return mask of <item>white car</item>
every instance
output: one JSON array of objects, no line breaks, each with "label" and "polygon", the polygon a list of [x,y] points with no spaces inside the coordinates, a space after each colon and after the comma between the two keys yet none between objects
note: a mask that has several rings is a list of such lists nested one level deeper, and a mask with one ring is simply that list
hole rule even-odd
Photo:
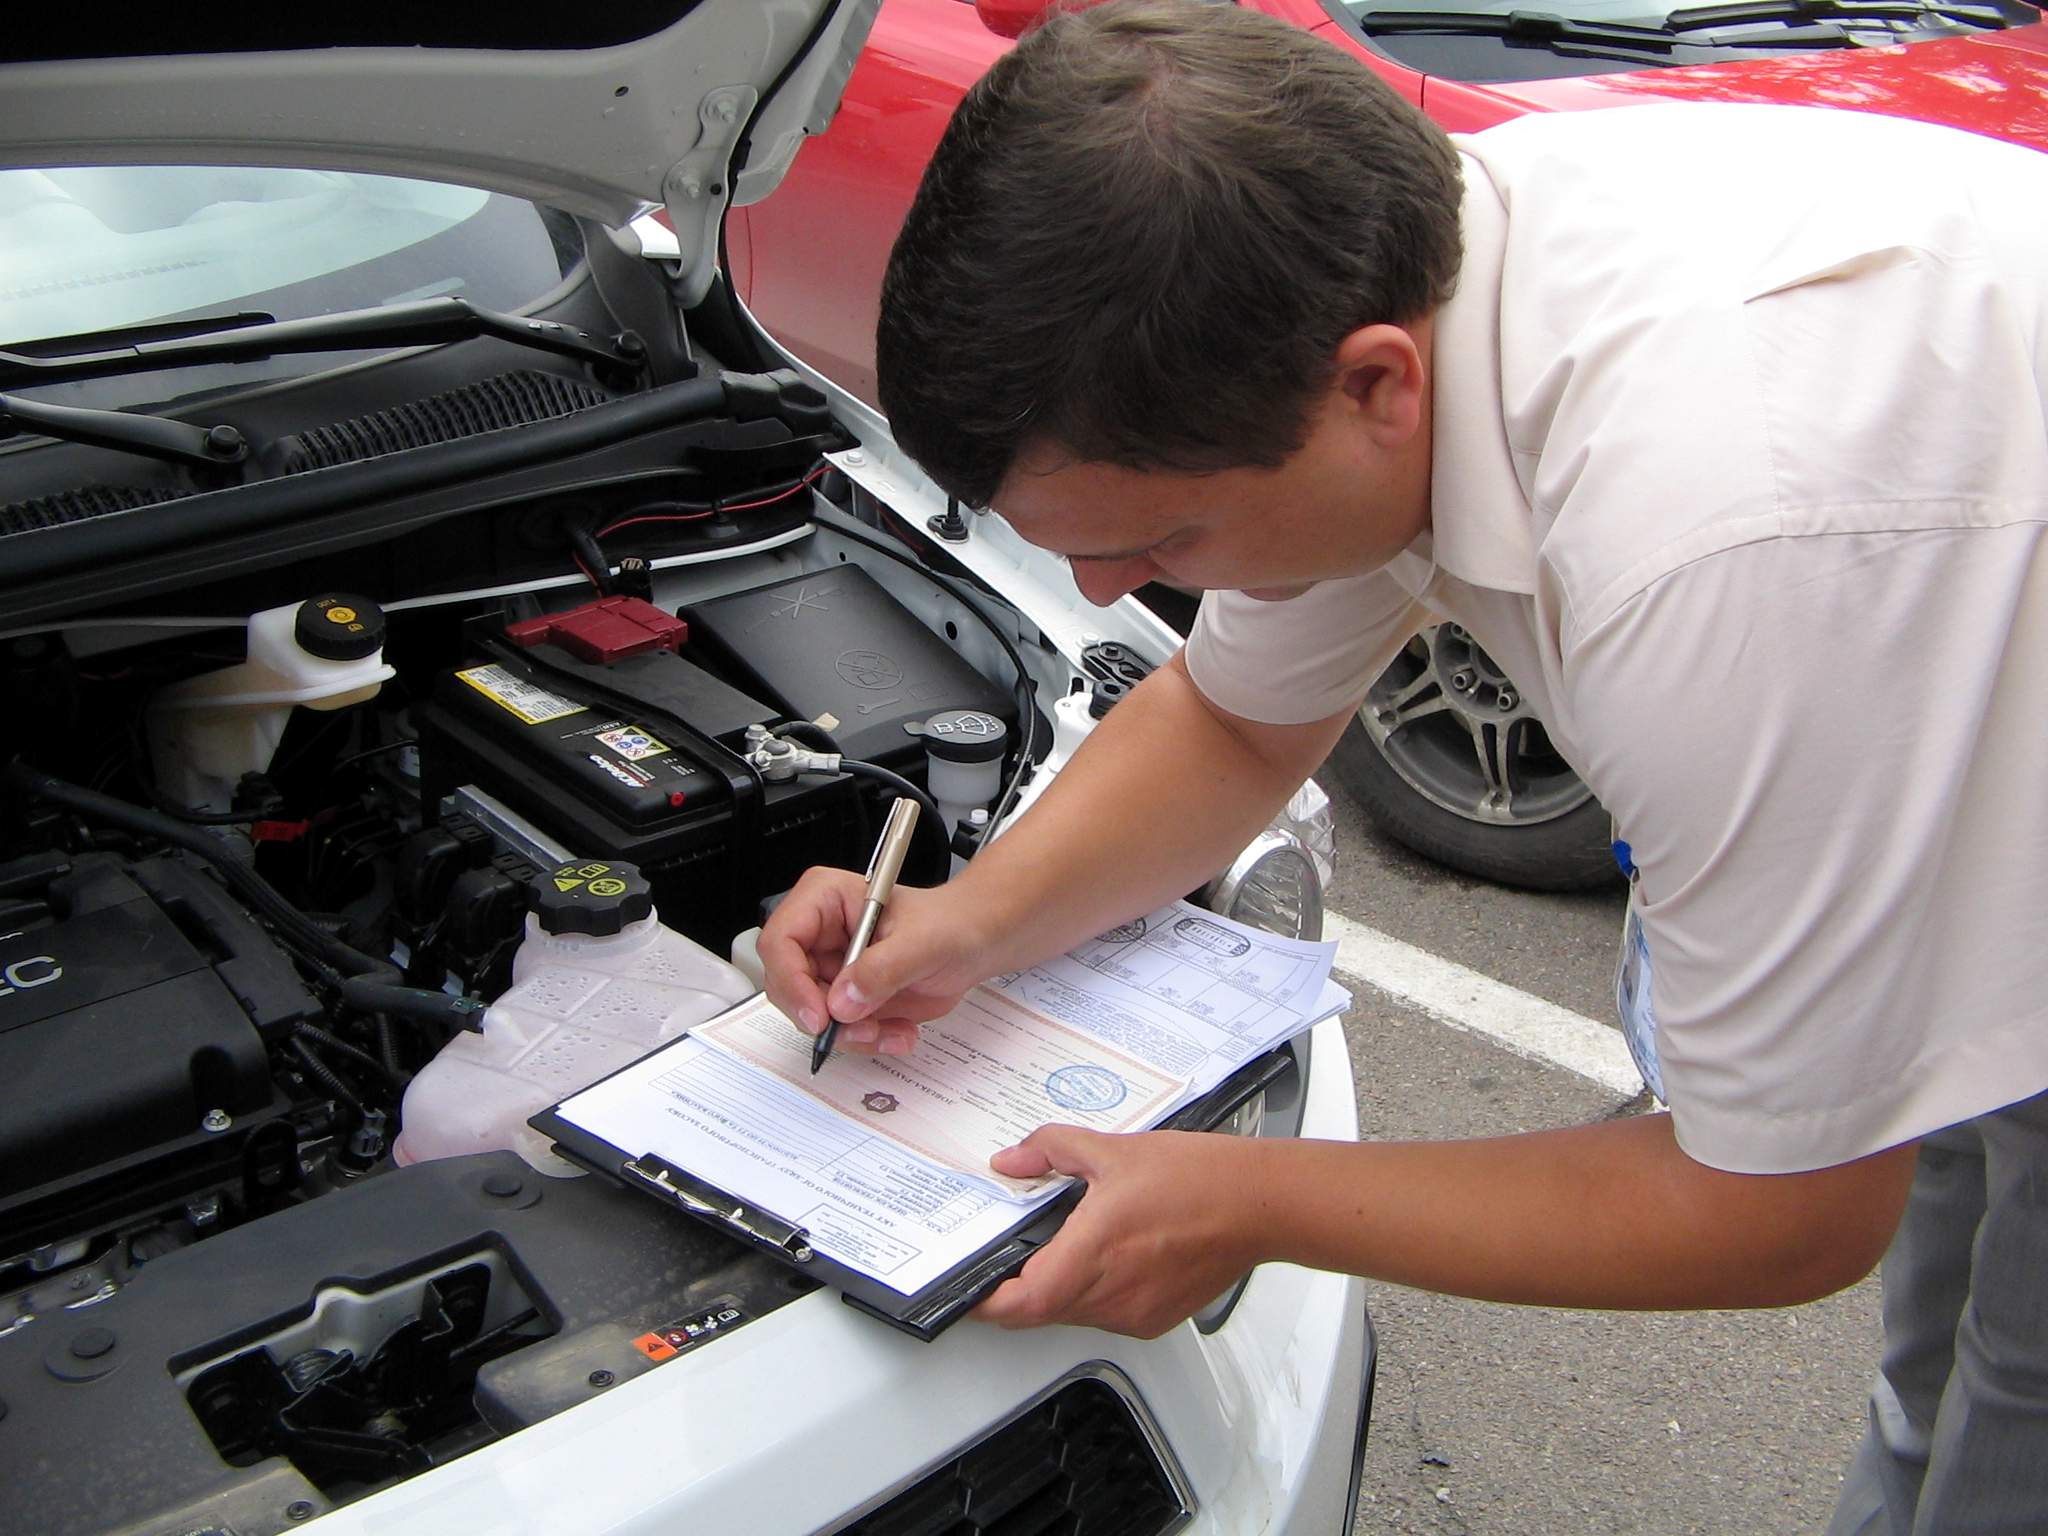
[{"label": "white car", "polygon": [[[462,1105],[469,1150],[447,1145],[455,1113],[405,1092],[507,987],[541,878],[560,860],[633,863],[709,977],[805,866],[860,863],[887,795],[935,791],[954,838],[921,843],[905,878],[933,882],[1030,802],[1123,691],[1177,642],[1141,607],[1086,608],[1058,562],[938,496],[868,411],[778,352],[731,297],[718,269],[725,208],[762,198],[835,106],[874,0],[670,0],[669,5],[281,13],[253,40],[236,12],[50,16],[0,73],[0,703],[7,725],[0,813],[0,1532],[9,1536],[537,1533],[1324,1533],[1348,1528],[1368,1422],[1375,1346],[1358,1281],[1272,1264],[1159,1340],[960,1324],[921,1343],[737,1239],[519,1144],[525,1114]],[[1355,1137],[1350,1062],[1334,1021],[1289,1047],[1271,1088],[1218,1133]],[[1297,935],[1320,926],[1316,864],[1291,827],[1262,837],[1208,892],[1218,909]],[[547,1030],[506,1069],[553,1098],[602,1072],[596,1026]],[[958,751],[930,723],[960,709],[989,721]]]}]

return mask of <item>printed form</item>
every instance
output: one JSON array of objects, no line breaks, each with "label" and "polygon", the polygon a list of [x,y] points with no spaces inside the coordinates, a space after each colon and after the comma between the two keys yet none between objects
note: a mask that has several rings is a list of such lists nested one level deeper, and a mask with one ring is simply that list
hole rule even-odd
[{"label": "printed form", "polygon": [[810,1040],[760,996],[699,1027],[691,1035],[563,1102],[559,1114],[624,1151],[658,1155],[738,1198],[805,1228],[817,1250],[908,1295],[999,1240],[1067,1180],[1009,1180],[987,1168],[988,1157],[1052,1120],[1111,1131],[1143,1130],[1225,1081],[1239,1066],[1348,1005],[1349,996],[1327,978],[1335,946],[1283,939],[1177,903],[1088,941],[1067,955],[977,987],[952,1013],[922,1026],[917,1048],[905,1058],[837,1052],[814,1078],[809,1074]]}]

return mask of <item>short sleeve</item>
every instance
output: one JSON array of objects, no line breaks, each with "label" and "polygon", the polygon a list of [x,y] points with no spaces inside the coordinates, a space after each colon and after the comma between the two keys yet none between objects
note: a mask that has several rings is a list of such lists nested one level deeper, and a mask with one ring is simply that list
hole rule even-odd
[{"label": "short sleeve", "polygon": [[1267,603],[1235,591],[1206,592],[1186,645],[1184,661],[1196,686],[1213,703],[1240,717],[1271,724],[1297,724],[1323,719],[1356,705],[1407,640],[1434,617],[1411,593],[1384,572],[1323,582],[1294,599]]},{"label": "short sleeve", "polygon": [[1595,621],[1564,654],[1564,687],[1588,751],[1586,774],[1629,844],[1639,873],[1635,902],[1649,943],[1659,1062],[1679,1144],[1695,1159],[1734,1172],[1789,1172],[1838,1165],[2048,1089],[2048,947],[2039,943],[2041,877],[2048,860],[2048,795],[2042,794],[2040,722],[2048,716],[2048,542],[2040,525],[1906,528],[1910,507],[1831,509],[1802,531],[1726,550],[1666,575]]}]

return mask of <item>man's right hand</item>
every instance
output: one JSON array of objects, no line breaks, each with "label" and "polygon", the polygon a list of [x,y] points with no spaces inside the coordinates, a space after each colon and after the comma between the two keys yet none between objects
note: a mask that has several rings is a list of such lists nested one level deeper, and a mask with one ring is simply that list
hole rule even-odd
[{"label": "man's right hand", "polygon": [[809,1034],[821,1033],[829,1016],[841,1020],[835,1044],[851,1050],[906,1054],[915,1043],[918,1024],[949,1012],[967,990],[994,971],[982,961],[983,947],[957,901],[949,901],[946,890],[897,886],[865,951],[851,969],[842,969],[846,947],[865,903],[866,882],[855,872],[819,867],[807,872],[765,924],[758,946],[769,1000]]},{"label": "man's right hand", "polygon": [[852,1049],[909,1051],[920,1023],[949,1011],[969,988],[995,973],[1034,964],[1118,923],[1193,890],[1227,864],[1322,759],[1355,712],[1350,707],[1306,725],[1268,725],[1225,714],[1202,698],[1178,656],[1146,678],[1093,732],[1017,822],[991,841],[949,885],[928,890],[897,886],[870,945],[846,977],[840,975],[845,949],[865,901],[865,882],[850,870],[809,870],[766,924],[758,947],[770,1001],[814,1035],[835,1015],[843,1024],[836,1039]]}]

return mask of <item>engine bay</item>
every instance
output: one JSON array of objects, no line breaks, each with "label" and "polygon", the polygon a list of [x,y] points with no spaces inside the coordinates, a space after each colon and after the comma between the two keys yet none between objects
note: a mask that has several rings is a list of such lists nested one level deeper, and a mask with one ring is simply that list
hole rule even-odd
[{"label": "engine bay", "polygon": [[506,1149],[414,1162],[394,1158],[410,1082],[506,988],[538,880],[575,859],[636,866],[664,923],[720,956],[810,864],[860,867],[890,801],[909,793],[929,807],[904,878],[935,883],[1013,806],[1054,739],[1048,701],[1088,687],[1019,611],[915,544],[821,456],[843,438],[715,413],[459,498],[313,557],[301,538],[237,573],[0,633],[0,699],[19,722],[0,825],[0,1413],[9,1421],[1,1531],[279,1530],[574,1404],[777,1308],[813,1287],[757,1254],[594,1179],[549,1177]]}]

